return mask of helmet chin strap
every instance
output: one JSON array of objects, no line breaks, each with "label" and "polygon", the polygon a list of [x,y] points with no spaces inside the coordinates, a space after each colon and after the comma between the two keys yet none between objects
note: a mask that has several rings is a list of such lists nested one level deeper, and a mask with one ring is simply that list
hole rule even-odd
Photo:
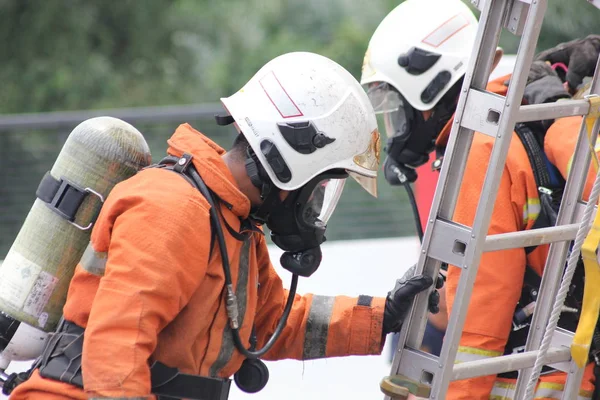
[{"label": "helmet chin strap", "polygon": [[246,171],[253,185],[259,189],[262,202],[262,204],[258,206],[253,206],[251,213],[251,218],[262,224],[266,223],[270,212],[276,206],[281,203],[280,196],[281,190],[274,185],[258,159],[256,155],[250,146],[248,146],[246,152],[246,158],[245,165]]}]

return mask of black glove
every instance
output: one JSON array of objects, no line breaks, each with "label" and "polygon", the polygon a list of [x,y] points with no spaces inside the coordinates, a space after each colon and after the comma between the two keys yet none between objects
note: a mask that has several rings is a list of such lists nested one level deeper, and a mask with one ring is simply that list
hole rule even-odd
[{"label": "black glove", "polygon": [[[534,104],[551,103],[563,98],[570,98],[571,96],[567,91],[558,75],[546,61],[534,61],[531,66],[524,91],[523,100],[528,104]],[[539,121],[531,121],[525,123],[541,137],[543,137],[548,129],[554,121],[553,119]]]},{"label": "black glove", "polygon": [[534,61],[531,66],[523,96],[527,104],[538,104],[554,102],[562,98],[569,98],[571,97],[564,87],[562,82],[558,75],[546,61]]},{"label": "black glove", "polygon": [[562,43],[555,47],[539,53],[535,58],[536,60],[547,61],[553,64],[558,63],[562,63],[567,66],[568,70],[564,79],[568,84],[570,92],[574,93],[582,82],[584,78],[593,75],[600,51],[600,35],[590,35],[585,38]]},{"label": "black glove", "polygon": [[408,167],[404,165],[396,163],[392,158],[388,156],[384,162],[384,176],[388,183],[393,186],[402,185],[406,183],[411,183],[415,182],[417,178],[417,174],[416,170]]},{"label": "black glove", "polygon": [[[413,276],[416,266],[412,266],[407,272],[404,277],[396,281],[394,289],[388,293],[385,305],[383,324],[383,335],[393,332],[399,332],[401,328],[403,321],[411,306],[413,300],[416,295],[430,287],[433,283],[432,277],[420,275]],[[435,290],[429,295],[429,311],[435,314],[439,311],[439,293]],[[444,279],[440,274],[436,282],[436,289],[440,289],[443,285]]]}]

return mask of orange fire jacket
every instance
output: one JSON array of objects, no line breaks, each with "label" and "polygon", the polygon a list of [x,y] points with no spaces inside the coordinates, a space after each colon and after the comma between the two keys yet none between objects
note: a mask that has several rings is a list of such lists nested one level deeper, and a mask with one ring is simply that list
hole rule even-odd
[{"label": "orange fire jacket", "polygon": [[[218,245],[209,258],[211,233],[207,201],[190,183],[172,171],[150,168],[117,185],[108,198],[94,227],[90,244],[73,277],[64,309],[64,318],[86,328],[82,360],[84,391],[67,384],[41,378],[37,372],[14,391],[11,399],[86,399],[90,397],[132,397],[151,395],[149,362],[157,360],[184,373],[215,377],[229,377],[238,370],[244,358],[234,347],[224,303],[224,275]],[[224,229],[231,267],[232,279],[240,307],[241,337],[247,347],[252,326],[256,324],[259,349],[269,339],[281,317],[287,296],[280,279],[271,264],[264,236],[256,229],[241,231],[241,221],[249,215],[250,201],[239,190],[232,175],[221,158],[224,150],[185,123],[179,127],[169,141],[168,154],[180,156],[185,152],[193,154],[193,163],[209,187],[231,207],[221,206],[223,221],[240,234],[234,236]],[[309,294],[295,297],[293,308],[283,332],[266,359],[308,359],[352,355],[380,354],[382,347],[382,322],[385,299],[365,297],[360,299],[342,296],[330,297]]]}]

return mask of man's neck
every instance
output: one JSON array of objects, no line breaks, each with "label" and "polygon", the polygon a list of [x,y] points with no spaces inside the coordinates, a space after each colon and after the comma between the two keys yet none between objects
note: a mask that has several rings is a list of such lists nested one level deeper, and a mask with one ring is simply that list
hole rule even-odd
[{"label": "man's neck", "polygon": [[258,188],[254,186],[247,174],[245,164],[240,156],[232,152],[227,152],[222,157],[223,160],[233,176],[240,191],[247,196],[253,206],[260,204],[260,193]]}]

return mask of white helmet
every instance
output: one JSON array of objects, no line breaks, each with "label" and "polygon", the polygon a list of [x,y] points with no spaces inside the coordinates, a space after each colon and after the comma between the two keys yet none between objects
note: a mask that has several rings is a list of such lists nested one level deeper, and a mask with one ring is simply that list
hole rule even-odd
[{"label": "white helmet", "polygon": [[376,118],[371,104],[365,92],[355,78],[341,66],[326,57],[306,52],[293,52],[276,57],[261,68],[238,92],[227,98],[220,99],[235,122],[239,131],[243,133],[256,156],[275,186],[283,190],[291,191],[299,188],[326,171],[344,170],[372,195],[376,197],[376,180],[379,163],[380,144]]},{"label": "white helmet", "polygon": [[[468,7],[460,0],[406,0],[389,13],[378,26],[371,39],[363,61],[361,83],[365,89],[376,113],[383,113],[383,121],[388,139],[386,150],[388,156],[384,165],[385,178],[392,184],[416,180],[415,168],[426,162],[435,146],[436,138],[455,111],[461,79],[465,74],[477,30],[477,20]],[[422,111],[433,110],[426,119]]]},{"label": "white helmet", "polygon": [[[442,97],[465,73],[477,31],[477,20],[469,8],[460,0],[406,0],[389,13],[378,26],[371,39],[363,63],[361,84],[369,86],[373,83],[386,83],[398,90],[411,106],[420,111],[432,109]],[[375,108],[375,112],[383,112],[387,110]]]}]

